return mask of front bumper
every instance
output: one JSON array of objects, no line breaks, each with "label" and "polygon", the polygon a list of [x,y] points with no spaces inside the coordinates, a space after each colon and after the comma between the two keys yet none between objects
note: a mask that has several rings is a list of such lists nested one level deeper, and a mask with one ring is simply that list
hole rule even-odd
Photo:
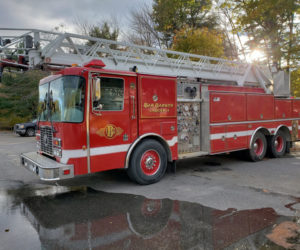
[{"label": "front bumper", "polygon": [[41,180],[48,181],[55,181],[65,179],[73,178],[74,176],[74,166],[72,165],[68,165],[59,163],[42,155],[41,155],[36,152],[28,152],[30,153],[25,153],[20,155],[21,161],[21,165],[30,171],[36,174]]},{"label": "front bumper", "polygon": [[26,131],[26,129],[16,129],[13,131],[17,134],[21,135],[25,135]]}]

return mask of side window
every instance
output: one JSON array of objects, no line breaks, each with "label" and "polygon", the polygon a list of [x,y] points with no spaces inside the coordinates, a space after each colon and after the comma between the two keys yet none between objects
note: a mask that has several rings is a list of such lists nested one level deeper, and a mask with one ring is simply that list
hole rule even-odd
[{"label": "side window", "polygon": [[101,95],[99,100],[94,102],[93,103],[93,109],[98,111],[102,110],[103,111],[119,111],[123,110],[124,100],[124,80],[119,78],[115,78],[101,77],[100,80],[100,91]]}]

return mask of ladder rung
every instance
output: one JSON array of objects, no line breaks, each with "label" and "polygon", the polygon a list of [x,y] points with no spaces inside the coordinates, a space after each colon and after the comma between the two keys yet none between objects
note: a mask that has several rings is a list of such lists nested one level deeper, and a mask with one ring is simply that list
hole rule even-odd
[{"label": "ladder rung", "polygon": [[[50,64],[63,65],[70,65],[74,63],[81,65],[92,59],[101,59],[109,69],[128,70],[136,65],[141,73],[156,74],[178,76],[183,76],[222,80],[235,82],[240,85],[247,83],[258,85],[262,85],[263,79],[266,80],[267,76],[261,76],[256,74],[263,74],[262,70],[248,70],[251,65],[238,61],[232,61],[224,59],[167,50],[131,44],[75,34],[54,32],[35,29],[16,29],[0,28],[0,37],[8,35],[15,31],[16,36],[11,36],[13,43],[0,46],[1,51],[0,56],[4,57],[16,48],[16,44],[23,42],[25,36],[31,35],[33,39],[34,48],[28,49],[28,55],[35,60],[29,60],[31,68],[36,67],[36,64],[46,64],[45,58]],[[87,45],[87,41],[95,43],[90,46]],[[37,51],[40,53],[33,53]]]}]

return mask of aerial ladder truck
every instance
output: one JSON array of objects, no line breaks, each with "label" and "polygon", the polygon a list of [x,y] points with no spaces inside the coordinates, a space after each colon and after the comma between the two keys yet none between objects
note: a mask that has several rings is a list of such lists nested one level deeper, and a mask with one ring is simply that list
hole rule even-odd
[{"label": "aerial ladder truck", "polygon": [[0,29],[0,32],[19,32],[0,47],[1,64],[6,56],[16,49],[16,45],[21,41],[25,44],[22,56],[28,69],[39,67],[56,71],[55,73],[41,80],[39,84],[38,129],[36,136],[38,151],[21,154],[21,164],[45,181],[54,181],[106,170],[124,168],[132,180],[140,184],[149,184],[159,181],[165,173],[168,165],[174,169],[177,160],[181,159],[239,151],[245,151],[251,161],[260,161],[268,154],[274,157],[281,157],[288,152],[293,142],[299,140],[300,100],[290,97],[288,74],[279,71],[271,73],[268,69],[242,62],[142,46],[68,33],[59,33],[40,30]]}]

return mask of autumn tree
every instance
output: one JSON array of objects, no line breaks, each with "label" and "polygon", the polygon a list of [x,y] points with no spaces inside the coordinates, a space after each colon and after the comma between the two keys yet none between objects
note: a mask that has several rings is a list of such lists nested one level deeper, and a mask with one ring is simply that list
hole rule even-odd
[{"label": "autumn tree", "polygon": [[202,28],[194,29],[187,27],[183,27],[181,30],[177,31],[174,37],[174,41],[172,49],[178,51],[214,57],[221,57],[224,55],[223,38],[221,34],[216,31],[206,28]]},{"label": "autumn tree", "polygon": [[173,37],[177,31],[181,30],[185,25],[193,29],[201,28],[206,27],[212,29],[217,26],[217,19],[215,15],[212,15],[211,9],[212,7],[212,0],[199,0],[197,1],[193,0],[154,0],[153,7],[153,18],[156,24],[156,29],[163,34],[163,41],[166,47],[172,47]]}]

